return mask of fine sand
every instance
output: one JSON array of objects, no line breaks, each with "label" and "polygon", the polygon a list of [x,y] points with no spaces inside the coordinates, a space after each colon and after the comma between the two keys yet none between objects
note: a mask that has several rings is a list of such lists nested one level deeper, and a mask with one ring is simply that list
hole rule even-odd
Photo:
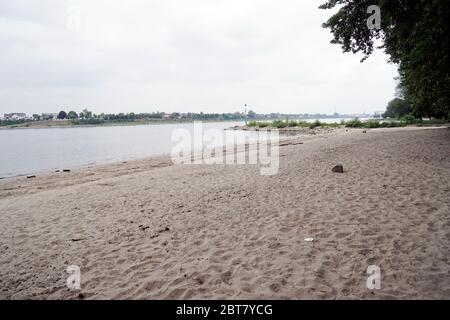
[{"label": "fine sand", "polygon": [[[70,172],[0,180],[0,298],[67,299],[201,299],[205,298],[236,299],[260,298],[265,299],[373,299],[450,298],[450,131],[446,128],[401,128],[366,130],[338,130],[332,133],[303,138],[280,146],[280,167],[278,175],[262,176],[257,165],[173,165],[168,156],[82,169]],[[81,290],[68,290],[66,267],[77,264],[81,269]],[[381,290],[369,290],[366,286],[368,265],[381,267]],[[333,173],[330,168],[339,163],[344,166],[345,173]]]}]

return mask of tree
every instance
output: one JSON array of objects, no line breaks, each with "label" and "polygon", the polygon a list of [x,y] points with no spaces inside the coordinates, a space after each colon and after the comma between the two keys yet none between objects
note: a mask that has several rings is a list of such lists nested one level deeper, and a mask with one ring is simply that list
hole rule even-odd
[{"label": "tree", "polygon": [[256,113],[254,111],[250,110],[249,110],[247,114],[248,118],[250,119],[254,119],[256,117]]},{"label": "tree", "polygon": [[67,117],[67,115],[65,111],[60,111],[57,117],[58,119],[63,120],[61,119],[66,119]]},{"label": "tree", "polygon": [[67,118],[73,120],[78,119],[78,116],[76,112],[74,111],[70,111],[67,116]]},{"label": "tree", "polygon": [[80,118],[87,119],[91,119],[92,117],[92,112],[87,109],[83,109],[81,113],[80,114]]},{"label": "tree", "polygon": [[44,120],[53,120],[54,117],[53,114],[46,113],[42,113],[41,118]]},{"label": "tree", "polygon": [[387,110],[382,117],[387,118],[385,117],[394,118],[400,118],[410,113],[411,111],[410,105],[404,100],[399,98],[395,98],[388,103]]},{"label": "tree", "polygon": [[32,117],[33,115],[33,119],[37,121],[41,119],[41,116],[38,114],[33,114]]},{"label": "tree", "polygon": [[[344,52],[363,53],[363,61],[368,58],[375,48],[382,48],[390,57],[390,62],[398,64],[401,85],[416,116],[428,115],[438,117],[447,117],[450,110],[450,56],[447,51],[450,46],[450,24],[448,23],[450,14],[450,2],[446,0],[403,1],[393,0],[329,0],[320,6],[320,9],[332,9],[339,5],[339,10],[324,23],[323,27],[330,29],[333,35],[331,43],[340,44]],[[366,12],[370,5],[376,5],[380,8],[381,16],[381,29],[368,28],[367,20],[371,14]]]}]

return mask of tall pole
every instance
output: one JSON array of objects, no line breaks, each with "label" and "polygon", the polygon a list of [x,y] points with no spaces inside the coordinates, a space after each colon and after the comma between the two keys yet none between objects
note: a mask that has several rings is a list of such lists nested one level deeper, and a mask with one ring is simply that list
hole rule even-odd
[{"label": "tall pole", "polygon": [[247,126],[247,104],[245,104],[244,115],[245,122],[245,126]]}]

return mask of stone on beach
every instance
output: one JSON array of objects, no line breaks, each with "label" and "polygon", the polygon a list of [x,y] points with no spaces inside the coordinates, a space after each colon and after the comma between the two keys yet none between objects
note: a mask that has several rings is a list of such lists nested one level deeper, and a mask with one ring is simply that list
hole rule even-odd
[{"label": "stone on beach", "polygon": [[332,168],[332,172],[339,173],[343,173],[344,171],[343,166],[341,165],[337,165]]}]

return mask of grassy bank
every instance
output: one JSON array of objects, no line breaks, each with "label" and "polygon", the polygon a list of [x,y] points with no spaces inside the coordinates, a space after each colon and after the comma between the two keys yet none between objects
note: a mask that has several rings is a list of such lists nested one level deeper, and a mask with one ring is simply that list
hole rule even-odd
[{"label": "grassy bank", "polygon": [[318,127],[339,127],[342,125],[338,123],[329,123],[321,122],[317,120],[311,123],[305,121],[283,120],[274,120],[269,122],[261,121],[250,121],[247,126],[249,127],[266,128],[292,128],[297,127],[304,128],[308,128],[312,129]]},{"label": "grassy bank", "polygon": [[328,123],[317,120],[313,122],[286,120],[260,121],[250,121],[246,127],[263,128],[276,128],[280,129],[287,128],[307,128],[311,129],[318,128],[334,128],[338,127],[355,128],[380,128],[403,127],[408,125],[425,126],[446,124],[448,121],[436,119],[428,120],[416,119],[409,117],[405,117],[398,120],[372,120],[362,121],[358,119],[354,119],[347,121],[342,121],[339,123]]},{"label": "grassy bank", "polygon": [[13,127],[22,126],[29,127],[32,123],[32,121],[30,120],[0,120],[0,127]]}]

